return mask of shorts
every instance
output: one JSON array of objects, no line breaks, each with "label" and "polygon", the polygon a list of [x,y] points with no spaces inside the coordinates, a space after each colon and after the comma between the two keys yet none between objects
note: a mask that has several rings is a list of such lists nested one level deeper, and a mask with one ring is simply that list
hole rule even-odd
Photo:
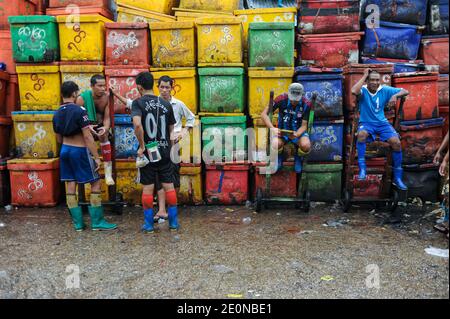
[{"label": "shorts", "polygon": [[[180,188],[180,164],[176,164],[172,162],[171,161],[172,165],[172,176],[171,174],[172,180],[173,185],[174,183],[174,188]],[[158,180],[155,185],[156,190],[158,191],[162,189],[163,189],[162,184],[159,180]]]},{"label": "shorts", "polygon": [[65,145],[63,144],[61,149],[60,156],[60,176],[61,181],[66,182],[76,182],[79,184],[83,184],[92,183],[98,181],[100,178],[99,173],[95,171],[96,167],[96,164],[91,155],[86,147],[78,147]]},{"label": "shorts", "polygon": [[310,138],[309,137],[309,134],[306,132],[304,132],[301,136],[292,140],[293,139],[289,139],[289,137],[284,135],[283,137],[282,135],[282,140],[286,143],[292,143],[298,146],[298,144],[301,138],[306,137]]},{"label": "shorts", "polygon": [[138,177],[137,179],[139,183],[145,186],[152,185],[156,185],[158,182],[163,183],[173,183],[173,162],[169,159],[167,160],[162,160],[157,163],[151,163],[146,166],[142,168],[138,169]]},{"label": "shorts", "polygon": [[394,137],[400,138],[397,132],[391,124],[387,122],[382,122],[380,123],[360,123],[358,127],[358,133],[361,131],[366,131],[369,135],[367,142],[371,142],[375,141],[377,136],[379,136],[381,141],[385,142]]}]

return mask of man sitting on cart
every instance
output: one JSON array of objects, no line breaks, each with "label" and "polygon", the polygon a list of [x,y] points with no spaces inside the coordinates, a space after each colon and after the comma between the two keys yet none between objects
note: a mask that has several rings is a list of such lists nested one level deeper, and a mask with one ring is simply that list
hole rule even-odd
[{"label": "man sitting on cart", "polygon": [[271,131],[273,137],[271,140],[271,150],[278,153],[278,160],[277,171],[282,167],[283,161],[283,149],[286,143],[293,143],[296,147],[297,151],[295,155],[295,171],[300,174],[302,170],[302,158],[310,152],[311,148],[311,144],[308,132],[308,122],[312,103],[304,96],[304,89],[302,85],[298,83],[294,83],[289,86],[288,94],[283,94],[277,97],[274,101],[273,111],[279,109],[278,128],[274,127],[271,120],[268,115],[269,111],[269,107],[265,108],[261,115],[261,117],[265,124]]},{"label": "man sitting on cart", "polygon": [[396,88],[385,85],[380,85],[380,74],[369,68],[365,69],[363,77],[352,87],[352,94],[359,96],[359,104],[360,114],[357,137],[357,147],[359,171],[358,180],[366,180],[366,163],[365,159],[366,147],[366,142],[374,141],[377,136],[384,142],[388,142],[392,148],[393,168],[393,184],[401,190],[407,190],[407,186],[402,181],[403,174],[402,163],[402,150],[399,135],[394,128],[388,121],[385,116],[384,110],[386,105],[390,108],[395,107],[398,98],[406,96],[410,93],[402,88]]}]

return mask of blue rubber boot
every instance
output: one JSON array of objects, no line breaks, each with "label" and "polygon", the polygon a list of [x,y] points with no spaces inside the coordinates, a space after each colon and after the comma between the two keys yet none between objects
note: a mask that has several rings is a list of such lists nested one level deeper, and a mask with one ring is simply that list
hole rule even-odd
[{"label": "blue rubber boot", "polygon": [[401,168],[393,168],[393,184],[398,188],[401,190],[405,191],[409,188],[403,183],[402,179],[403,175],[403,168],[399,167]]},{"label": "blue rubber boot", "polygon": [[282,0],[278,0],[278,7],[283,7]]},{"label": "blue rubber boot", "polygon": [[180,227],[178,222],[177,211],[177,206],[172,206],[168,208],[169,227],[169,229],[173,231],[177,231]]},{"label": "blue rubber boot", "polygon": [[402,161],[402,151],[394,151],[392,152],[393,166],[393,184],[399,189],[404,191],[408,189],[408,187],[404,184],[402,180],[403,176]]},{"label": "blue rubber boot", "polygon": [[294,165],[295,172],[298,174],[302,172],[302,168],[303,158],[297,154],[295,154],[294,159],[295,162]]},{"label": "blue rubber boot", "polygon": [[154,231],[154,218],[153,220],[154,211],[151,207],[150,209],[144,210],[144,224],[142,227],[142,231],[148,233],[153,233]]},{"label": "blue rubber boot", "polygon": [[365,160],[358,160],[359,170],[358,180],[362,181],[365,180],[366,180],[367,175],[366,170],[367,172],[367,168]]}]

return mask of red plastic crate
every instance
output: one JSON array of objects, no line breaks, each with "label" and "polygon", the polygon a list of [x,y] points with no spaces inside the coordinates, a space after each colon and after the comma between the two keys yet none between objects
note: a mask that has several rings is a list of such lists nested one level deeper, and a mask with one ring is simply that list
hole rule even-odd
[{"label": "red plastic crate", "polygon": [[206,175],[205,186],[206,190],[205,195],[207,203],[212,204],[240,205],[245,203],[248,199],[249,164],[216,164],[214,165],[206,165]]},{"label": "red plastic crate", "polygon": [[[425,72],[418,72],[416,73],[400,73],[393,76],[393,86],[407,90],[410,94],[406,98],[403,108],[403,111],[399,113],[400,120],[404,121],[417,120],[422,120],[436,118],[439,116],[438,102],[438,80],[439,78],[437,73]],[[397,109],[399,105],[397,104]]]},{"label": "red plastic crate", "polygon": [[[8,0],[6,1],[0,1],[0,30],[9,30],[9,26],[8,19],[9,16],[30,15],[36,15],[36,1],[26,0]],[[0,41],[2,44],[3,47],[3,41]],[[1,53],[0,56],[1,58]]]},{"label": "red plastic crate", "polygon": [[422,38],[422,43],[420,52],[425,64],[428,65],[439,65],[439,73],[445,74],[449,74],[449,39],[448,35],[441,37],[437,37],[435,36]]},{"label": "red plastic crate", "polygon": [[[149,70],[148,66],[140,65],[142,66],[130,66],[126,67],[120,66],[106,66],[105,69],[106,80],[108,88],[114,87],[121,95],[129,99],[135,100],[140,97],[135,81],[136,76],[141,72],[148,72]],[[116,114],[127,114],[126,106],[117,99],[115,99],[114,108]]]},{"label": "red plastic crate", "polygon": [[57,205],[60,197],[61,187],[59,168],[59,158],[48,160],[14,160],[8,161],[7,167],[10,172],[11,188],[11,201],[13,206],[35,207],[53,207]]},{"label": "red plastic crate", "polygon": [[13,122],[12,121],[10,117],[0,116],[0,158],[5,158],[9,156],[9,152],[10,134]]},{"label": "red plastic crate", "polygon": [[439,95],[438,102],[439,106],[448,106],[449,104],[449,76],[447,75],[444,76],[442,75],[439,76],[438,85],[438,97]]},{"label": "red plastic crate", "polygon": [[106,65],[110,66],[115,65],[147,65],[150,63],[149,40],[149,28],[147,23],[105,23],[106,35]]},{"label": "red plastic crate", "polygon": [[255,163],[254,182],[253,196],[256,196],[256,189],[261,188],[263,192],[266,196],[275,197],[297,197],[297,175],[294,169],[294,162],[283,162],[283,168],[276,173],[271,175],[270,186],[270,193],[266,194],[266,174],[260,174],[261,167],[265,167],[268,165],[265,163]]},{"label": "red plastic crate", "polygon": [[8,73],[3,71],[0,71],[0,115],[5,115],[6,113],[6,102],[7,86],[10,77]]},{"label": "red plastic crate", "polygon": [[358,42],[361,38],[364,32],[353,32],[349,33],[338,33],[309,35],[299,35],[298,40],[300,47],[300,64],[308,64],[320,67],[337,68],[341,68],[350,63],[357,63],[359,59],[359,53]]}]

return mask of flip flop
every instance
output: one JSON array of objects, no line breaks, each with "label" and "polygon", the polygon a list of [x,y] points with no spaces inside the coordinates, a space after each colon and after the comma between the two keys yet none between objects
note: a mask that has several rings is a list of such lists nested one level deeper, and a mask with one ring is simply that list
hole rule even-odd
[{"label": "flip flop", "polygon": [[168,216],[163,216],[165,217],[158,215],[159,211],[154,217],[153,219],[155,223],[159,221],[160,219],[167,220],[168,220]]}]

